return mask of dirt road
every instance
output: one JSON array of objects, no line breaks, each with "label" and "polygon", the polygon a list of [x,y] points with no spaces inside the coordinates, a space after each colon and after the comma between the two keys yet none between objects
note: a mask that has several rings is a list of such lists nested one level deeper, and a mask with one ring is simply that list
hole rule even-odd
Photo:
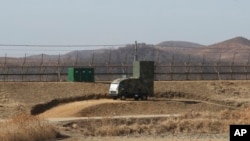
[{"label": "dirt road", "polygon": [[60,117],[56,118],[49,118],[45,119],[52,123],[61,122],[68,121],[85,120],[89,120],[94,119],[92,120],[101,119],[120,119],[137,118],[141,118],[139,119],[146,118],[169,118],[181,116],[178,114],[162,114],[160,115],[133,115],[119,116],[103,117],[70,117],[58,118]]},{"label": "dirt road", "polygon": [[99,100],[90,100],[75,102],[69,103],[67,104],[63,104],[53,108],[39,115],[39,117],[44,118],[56,118],[75,117],[79,117],[78,113],[82,110],[89,107],[99,105],[105,103],[123,103],[127,101],[116,101],[109,99],[101,99]]},{"label": "dirt road", "polygon": [[[175,107],[178,106],[178,109],[184,109],[193,108],[198,106],[202,106],[204,111],[206,106],[209,110],[212,106],[215,109],[220,109],[235,108],[233,107],[227,106],[215,103],[197,100],[183,99],[165,99],[165,102],[162,98],[161,100],[156,102],[161,103],[161,104],[155,107],[151,106],[155,104],[156,99],[147,101],[128,101],[130,100],[125,101],[108,99],[101,99],[97,100],[91,100],[81,101],[64,104],[62,104],[51,109],[46,111],[38,116],[47,120],[52,123],[68,121],[84,120],[88,120],[92,119],[92,120],[108,118],[111,119],[136,118],[158,118],[165,117],[163,118],[173,117],[177,117],[181,115],[180,110],[176,110]],[[163,112],[162,108],[167,109],[167,111]],[[167,108],[167,105],[169,105],[173,108]],[[126,113],[124,114],[120,114],[119,111]],[[114,111],[107,109],[118,109]],[[140,111],[146,111],[144,112],[138,112]],[[146,109],[140,109],[143,108],[148,108]],[[147,111],[151,110],[151,112]]]}]

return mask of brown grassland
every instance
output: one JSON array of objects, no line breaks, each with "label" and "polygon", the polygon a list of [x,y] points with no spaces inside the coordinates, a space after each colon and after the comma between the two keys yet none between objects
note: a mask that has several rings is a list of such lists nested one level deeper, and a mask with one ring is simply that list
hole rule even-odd
[{"label": "brown grassland", "polygon": [[[229,124],[250,124],[250,93],[250,81],[170,81],[168,82],[155,82],[155,87],[154,96],[147,101],[135,101],[131,100],[111,102],[104,102],[109,98],[107,94],[108,92],[109,83],[104,82],[92,83],[75,83],[59,82],[61,83],[43,82],[0,82],[0,119],[10,119],[0,123],[0,140],[10,141],[15,140],[19,141],[25,135],[24,140],[38,140],[37,137],[45,141],[44,136],[55,139],[58,133],[64,134],[70,136],[67,140],[125,140],[145,140],[149,139],[156,140],[166,140],[166,139],[179,141],[186,140],[229,140]],[[49,123],[36,116],[30,116],[31,114],[36,115],[52,110],[55,113],[51,117],[58,115],[54,110],[54,107],[59,107],[77,101],[82,101],[81,107],[68,116],[81,117],[86,117],[103,116],[103,119],[87,120],[79,120],[67,122]],[[178,114],[178,117],[174,117],[136,118],[112,119],[111,116],[128,115],[157,115],[160,114]],[[8,139],[9,135],[15,137],[15,139]],[[93,102],[86,107],[87,101]],[[70,110],[76,107],[66,107]],[[21,129],[23,129],[25,134],[21,133]],[[37,133],[41,134],[35,135]]]},{"label": "brown grassland", "polygon": [[3,141],[43,141],[52,139],[56,139],[58,133],[57,132],[54,127],[47,122],[36,117],[25,114],[20,114],[14,117],[13,117],[7,121],[0,123],[0,139]]}]

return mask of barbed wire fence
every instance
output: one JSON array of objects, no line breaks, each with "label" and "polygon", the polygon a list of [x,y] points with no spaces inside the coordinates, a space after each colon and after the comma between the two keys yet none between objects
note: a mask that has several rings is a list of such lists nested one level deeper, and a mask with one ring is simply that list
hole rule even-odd
[{"label": "barbed wire fence", "polygon": [[[124,76],[132,76],[132,60],[131,54],[124,54],[123,57],[118,64],[115,59],[116,56],[110,52],[104,56],[98,58],[95,53],[90,54],[88,59],[83,61],[78,54],[68,59],[61,55],[48,56],[44,54],[35,57],[24,55],[24,57],[14,58],[8,57],[7,53],[4,57],[0,57],[0,81],[19,81],[26,82],[41,81],[50,82],[67,81],[67,69],[70,67],[88,67],[95,69],[95,81],[109,81]],[[192,80],[249,80],[250,70],[250,53],[244,52],[244,54],[235,52],[230,55],[229,57],[224,55],[223,52],[219,52],[211,54],[200,54],[198,58],[194,55],[189,55],[180,57],[176,54],[168,55],[157,52],[157,54],[154,58],[155,66],[155,81],[160,81]],[[144,60],[142,56],[141,58],[142,62]]]}]

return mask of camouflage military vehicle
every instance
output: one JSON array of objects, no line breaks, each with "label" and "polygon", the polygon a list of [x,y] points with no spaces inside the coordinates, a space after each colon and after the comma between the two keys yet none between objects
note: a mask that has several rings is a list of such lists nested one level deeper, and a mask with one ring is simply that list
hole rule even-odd
[{"label": "camouflage military vehicle", "polygon": [[121,98],[119,99],[124,100],[127,98],[134,98],[135,100],[139,100],[139,99],[143,100],[147,100],[148,96],[152,96],[153,95],[154,87],[154,63],[151,61],[134,61],[133,66],[133,77],[125,78],[119,78],[113,81],[112,82],[110,86],[109,93],[109,95],[113,97],[113,99]]}]

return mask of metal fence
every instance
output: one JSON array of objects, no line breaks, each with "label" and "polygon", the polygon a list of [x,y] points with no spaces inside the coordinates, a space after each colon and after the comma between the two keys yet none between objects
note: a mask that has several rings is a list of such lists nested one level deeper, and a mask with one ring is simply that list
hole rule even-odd
[{"label": "metal fence", "polygon": [[[0,58],[0,81],[45,81],[67,81],[67,69],[70,67],[91,67],[95,69],[95,81],[110,81],[116,78],[122,77],[123,75],[132,76],[132,62],[133,60],[125,55],[124,60],[120,61],[120,63],[111,63],[114,62],[110,53],[106,58],[104,62],[98,63],[101,61],[96,60],[93,53],[92,56],[89,60],[84,62],[80,61],[77,55],[73,60],[65,60],[59,55],[52,58],[45,55],[41,55],[39,59],[35,59],[31,57],[11,58],[7,57],[7,56]],[[188,55],[184,60],[178,60],[176,55],[171,55],[170,59],[160,58],[159,53],[153,61],[155,61],[155,80],[158,81],[186,80],[250,80],[250,63],[249,58],[250,55],[243,60],[236,60],[237,53],[234,53],[230,59],[223,60],[223,56],[221,53],[213,60],[208,58],[204,55],[198,59],[192,60],[192,58],[198,58]]]}]

